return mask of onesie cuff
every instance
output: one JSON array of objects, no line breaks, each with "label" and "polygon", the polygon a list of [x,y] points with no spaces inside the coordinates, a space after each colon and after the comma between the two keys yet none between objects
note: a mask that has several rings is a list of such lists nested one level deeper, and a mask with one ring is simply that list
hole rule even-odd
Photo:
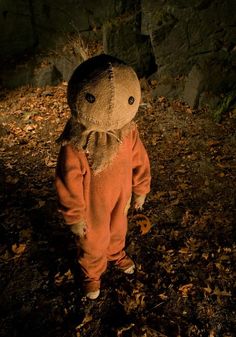
[{"label": "onesie cuff", "polygon": [[64,220],[67,226],[68,225],[73,225],[77,224],[81,222],[85,222],[85,217],[81,216],[82,217],[75,216],[77,217],[73,216],[68,216],[64,215]]},{"label": "onesie cuff", "polygon": [[146,195],[150,192],[150,188],[147,189],[136,187],[134,188],[133,188],[132,192],[138,196],[141,196]]}]

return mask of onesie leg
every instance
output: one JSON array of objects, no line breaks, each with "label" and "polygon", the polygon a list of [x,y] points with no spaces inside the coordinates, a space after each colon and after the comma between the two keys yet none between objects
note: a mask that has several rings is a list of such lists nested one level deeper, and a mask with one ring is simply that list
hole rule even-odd
[{"label": "onesie leg", "polygon": [[[78,262],[82,270],[84,279],[83,282],[84,291],[87,297],[94,299],[99,295],[100,284],[100,280],[102,273],[106,270],[107,266],[107,248],[109,244],[109,235],[108,226],[103,226],[93,229],[91,228],[84,239],[77,239],[78,253]],[[89,295],[91,293],[96,293],[98,295],[93,298],[94,294],[90,297]]]},{"label": "onesie leg", "polygon": [[125,247],[125,241],[127,230],[127,203],[122,202],[117,204],[113,211],[111,215],[110,234],[110,243],[108,247],[107,253],[108,261],[114,261],[116,266],[125,272],[132,266],[134,270],[134,262],[127,255],[124,249]]}]

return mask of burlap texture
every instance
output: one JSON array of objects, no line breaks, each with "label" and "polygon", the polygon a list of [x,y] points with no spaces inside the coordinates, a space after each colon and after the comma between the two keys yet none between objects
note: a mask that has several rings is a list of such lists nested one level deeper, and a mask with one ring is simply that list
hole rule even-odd
[{"label": "burlap texture", "polygon": [[119,149],[119,146],[124,138],[134,125],[132,121],[138,109],[141,96],[140,84],[136,74],[133,69],[117,59],[108,55],[103,54],[92,58],[81,64],[74,72],[68,84],[68,103],[71,109],[72,116],[59,139],[62,143],[72,143],[78,148],[87,152],[89,161],[94,172],[97,173],[101,171],[111,163]]},{"label": "burlap texture", "polygon": [[68,121],[66,125],[62,134],[58,140],[58,143],[65,145],[69,143],[79,150],[85,151],[90,165],[95,175],[100,172],[110,165],[117,154],[120,146],[126,135],[135,127],[135,123],[132,121],[124,126],[123,128],[117,130],[105,132],[88,130],[80,123],[72,116]]}]

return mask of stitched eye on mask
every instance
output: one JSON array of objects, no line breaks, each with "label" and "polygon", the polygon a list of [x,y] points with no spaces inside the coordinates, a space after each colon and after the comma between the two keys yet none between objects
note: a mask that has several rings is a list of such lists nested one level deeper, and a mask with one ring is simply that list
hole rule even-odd
[{"label": "stitched eye on mask", "polygon": [[95,96],[89,93],[86,93],[85,98],[89,103],[94,103],[96,99]]},{"label": "stitched eye on mask", "polygon": [[135,98],[132,96],[130,96],[128,100],[129,105],[133,105],[135,101]]}]

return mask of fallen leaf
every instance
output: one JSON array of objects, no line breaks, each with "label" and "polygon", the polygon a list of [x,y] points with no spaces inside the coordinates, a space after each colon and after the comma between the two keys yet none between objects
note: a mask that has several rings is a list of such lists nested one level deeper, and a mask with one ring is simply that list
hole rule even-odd
[{"label": "fallen leaf", "polygon": [[216,286],[212,294],[216,295],[217,297],[220,296],[218,297],[224,296],[229,297],[231,296],[231,292],[225,291],[227,290],[222,290],[222,291],[217,287]]},{"label": "fallen leaf", "polygon": [[134,291],[134,294],[135,300],[139,307],[144,307],[145,305],[145,299],[144,301],[145,295],[143,293],[137,292]]},{"label": "fallen leaf", "polygon": [[193,114],[193,108],[192,110],[189,106],[186,110],[187,113],[192,114]]},{"label": "fallen leaf", "polygon": [[183,216],[181,223],[181,224],[185,226],[189,225],[189,224],[193,219],[193,215],[192,215],[190,210],[188,209],[187,209]]},{"label": "fallen leaf", "polygon": [[220,141],[212,140],[208,140],[207,142],[207,146],[210,147],[216,146],[216,145],[220,144]]},{"label": "fallen leaf", "polygon": [[7,168],[12,169],[13,169],[13,165],[12,167],[11,163],[7,163],[6,166]]},{"label": "fallen leaf", "polygon": [[147,233],[148,233],[152,226],[151,222],[150,221],[147,216],[146,216],[142,214],[137,214],[133,216],[132,221],[135,221],[140,227],[141,235],[143,235]]},{"label": "fallen leaf", "polygon": [[43,208],[41,207],[45,206],[46,202],[45,200],[39,200],[37,206],[37,208]]},{"label": "fallen leaf", "polygon": [[223,247],[223,251],[226,253],[231,253],[232,252],[232,248],[227,247]]},{"label": "fallen leaf", "polygon": [[189,185],[186,183],[182,183],[178,185],[178,188],[182,190],[185,190],[189,188]]},{"label": "fallen leaf", "polygon": [[[7,176],[6,178],[6,182],[13,185],[17,184],[19,182],[19,178],[17,177]],[[11,168],[13,168],[12,165]]]},{"label": "fallen leaf", "polygon": [[181,202],[180,201],[178,198],[173,200],[169,203],[173,206],[176,206],[177,205]]},{"label": "fallen leaf", "polygon": [[215,337],[216,335],[216,333],[214,329],[213,328],[210,332],[209,337]]},{"label": "fallen leaf", "polygon": [[136,325],[133,323],[131,323],[127,325],[118,329],[117,332],[117,337],[120,337],[124,334],[122,333],[129,330],[134,326]]},{"label": "fallen leaf", "polygon": [[73,273],[72,275],[70,268],[68,271],[63,274],[62,275],[59,271],[54,277],[54,281],[55,285],[60,286],[62,283],[70,281],[73,279]]},{"label": "fallen leaf", "polygon": [[208,260],[209,256],[209,253],[207,252],[205,253],[203,253],[202,256],[205,260]]},{"label": "fallen leaf", "polygon": [[162,300],[167,300],[168,298],[168,296],[163,293],[162,293],[158,295]]},{"label": "fallen leaf", "polygon": [[77,336],[80,336],[80,334],[78,330],[82,328],[84,325],[93,320],[93,319],[92,315],[88,315],[90,314],[86,315],[81,323],[77,326],[76,326],[75,330],[76,329]]},{"label": "fallen leaf", "polygon": [[26,244],[13,244],[12,247],[12,252],[17,255],[19,256],[23,254],[26,248]]},{"label": "fallen leaf", "polygon": [[166,101],[166,97],[162,96],[159,96],[158,98],[158,102],[162,103]]},{"label": "fallen leaf", "polygon": [[44,161],[45,161],[45,163],[47,167],[52,167],[50,168],[56,167],[57,160],[54,158],[50,158],[50,156],[47,156]]},{"label": "fallen leaf", "polygon": [[0,260],[7,261],[12,259],[11,255],[7,249],[2,255],[1,253]]},{"label": "fallen leaf", "polygon": [[188,247],[182,247],[181,250],[180,248],[178,252],[182,254],[189,254],[190,252]]},{"label": "fallen leaf", "polygon": [[207,287],[203,288],[203,291],[209,295],[212,293],[212,290],[210,286],[208,284]]},{"label": "fallen leaf", "polygon": [[183,285],[180,287],[179,286],[179,291],[180,291],[182,296],[184,297],[188,297],[188,293],[189,293],[193,286],[193,284],[191,283]]},{"label": "fallen leaf", "polygon": [[26,132],[35,130],[37,127],[37,125],[35,124],[29,124],[31,125],[26,125],[24,129],[25,132],[26,130]]},{"label": "fallen leaf", "polygon": [[226,175],[224,174],[226,173],[222,172],[217,175],[220,177],[224,177]]},{"label": "fallen leaf", "polygon": [[20,235],[21,239],[23,239],[25,241],[29,240],[32,236],[32,232],[33,232],[31,228],[26,228],[28,229],[24,229],[20,231]]},{"label": "fallen leaf", "polygon": [[160,191],[156,193],[155,194],[153,197],[153,198],[158,200],[167,195],[167,192],[165,191]]},{"label": "fallen leaf", "polygon": [[64,279],[64,276],[59,273],[61,272],[58,272],[54,277],[54,282],[57,286],[61,285]]}]

